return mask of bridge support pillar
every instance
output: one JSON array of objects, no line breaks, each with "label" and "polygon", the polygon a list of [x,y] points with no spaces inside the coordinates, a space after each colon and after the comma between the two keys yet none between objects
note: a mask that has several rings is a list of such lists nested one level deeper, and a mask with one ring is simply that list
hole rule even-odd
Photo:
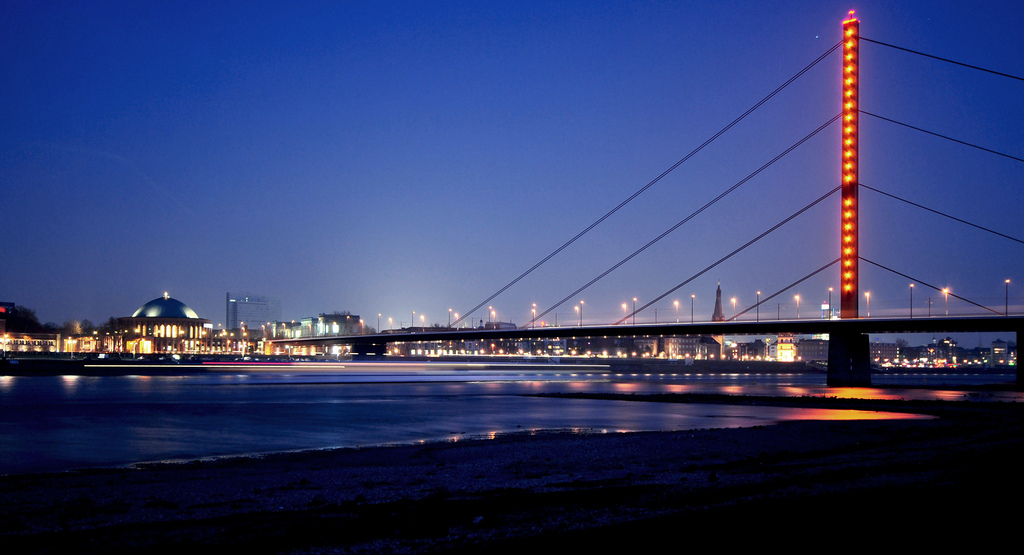
[{"label": "bridge support pillar", "polygon": [[846,332],[837,334],[832,332],[829,336],[828,356],[827,385],[841,387],[871,386],[870,365],[870,348],[868,336],[864,334]]}]

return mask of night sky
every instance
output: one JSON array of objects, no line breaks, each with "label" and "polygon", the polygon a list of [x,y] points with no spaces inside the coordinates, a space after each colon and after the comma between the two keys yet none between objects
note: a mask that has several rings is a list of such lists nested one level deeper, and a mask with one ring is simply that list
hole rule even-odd
[{"label": "night sky", "polygon": [[[842,19],[854,8],[864,37],[1024,77],[1024,2],[1001,2],[782,1],[778,2],[185,2],[156,6],[143,2],[4,2],[0,12],[0,194],[0,300],[34,308],[42,322],[125,316],[166,291],[215,323],[223,323],[226,291],[280,296],[285,320],[345,309],[362,316],[369,326],[408,325],[413,310],[431,323],[447,324],[448,310],[465,313],[683,157],[840,40]],[[501,320],[528,323],[533,302],[542,312],[840,113],[838,50],[757,111],[546,265],[489,303]],[[839,184],[839,128],[834,124],[685,225],[544,318],[548,323],[575,321],[574,303],[583,298],[586,323],[608,323],[622,317],[622,302],[642,304],[673,287]],[[1024,83],[864,42],[861,46],[861,107],[867,111],[1018,157],[1024,157]],[[1017,238],[1024,238],[1024,164],[863,116],[860,182]],[[1005,279],[1011,279],[1009,303],[1024,311],[1024,246],[861,190],[863,256],[1002,312]],[[710,317],[716,282],[741,310],[754,302],[756,292],[773,293],[838,257],[838,196],[833,197],[657,304],[659,319],[688,318],[692,293],[698,320]],[[762,306],[761,316],[795,317],[798,293],[803,318],[816,313],[839,277],[835,266]],[[862,263],[861,291],[871,291],[871,315],[907,314],[909,280]],[[917,285],[914,314],[945,311],[942,294]],[[950,298],[950,313],[980,312],[969,304]],[[637,321],[654,321],[654,306]]]}]

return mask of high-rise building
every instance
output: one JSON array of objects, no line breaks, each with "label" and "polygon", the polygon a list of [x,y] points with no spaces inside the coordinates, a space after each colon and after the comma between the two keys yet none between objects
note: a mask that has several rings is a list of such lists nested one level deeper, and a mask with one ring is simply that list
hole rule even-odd
[{"label": "high-rise building", "polygon": [[281,320],[281,302],[279,298],[249,293],[233,294],[228,292],[226,296],[226,323],[227,329],[239,329],[244,322],[248,328],[254,328],[266,323]]}]

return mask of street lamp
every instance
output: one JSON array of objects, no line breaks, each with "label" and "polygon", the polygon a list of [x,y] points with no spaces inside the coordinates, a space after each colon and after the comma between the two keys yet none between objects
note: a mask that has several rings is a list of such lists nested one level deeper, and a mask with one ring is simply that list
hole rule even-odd
[{"label": "street lamp", "polygon": [[[628,305],[625,303],[623,303],[622,306],[625,316],[624,318],[628,317]],[[626,321],[622,322],[625,323],[625,322]]]},{"label": "street lamp", "polygon": [[632,322],[635,327],[635,322],[636,310],[635,306],[637,299],[635,296],[632,300],[633,302],[632,306],[633,306],[632,318],[633,322]]},{"label": "street lamp", "polygon": [[532,303],[532,311],[531,328],[535,328],[536,312],[536,303]]},{"label": "street lamp", "polygon": [[759,299],[761,292],[757,290],[756,294],[755,317],[755,321],[759,323],[759,306],[760,302]]},{"label": "street lamp", "polygon": [[448,310],[448,328],[451,328],[452,310],[450,307]]},{"label": "street lamp", "polygon": [[910,287],[910,317],[912,320],[913,316],[913,293],[915,285],[914,283],[911,283],[909,287]]},{"label": "street lamp", "polygon": [[1010,279],[1006,279],[1005,282],[1005,302],[1004,315],[1008,317],[1008,287],[1010,283]]},{"label": "street lamp", "polygon": [[415,325],[415,311],[412,311],[411,315],[410,328],[413,328]]},{"label": "street lamp", "polygon": [[832,294],[833,288],[829,286],[828,290],[829,294],[829,303],[828,301],[829,307],[829,319],[832,319],[834,312],[832,305]]},{"label": "street lamp", "polygon": [[583,307],[585,303],[582,299],[579,304],[580,308],[580,320],[579,324],[581,328],[582,327],[583,313]]},{"label": "street lamp", "polygon": [[575,304],[574,308],[577,314],[578,325],[581,325],[581,313],[580,306]]},{"label": "street lamp", "polygon": [[389,325],[389,329],[392,330],[393,330],[393,317],[389,317],[388,319]]},{"label": "street lamp", "polygon": [[676,314],[676,323],[679,323],[678,310],[679,312],[679,301],[675,299],[674,303]]},{"label": "street lamp", "polygon": [[732,299],[731,297],[731,301],[734,313],[734,319],[736,316],[736,304],[737,300],[734,296]]},{"label": "street lamp", "polygon": [[944,295],[945,299],[945,315],[948,316],[948,302],[949,288],[944,288],[942,291]]},{"label": "street lamp", "polygon": [[797,318],[799,321],[800,317],[800,296],[795,294],[795,298],[797,310]]},{"label": "street lamp", "polygon": [[867,317],[870,317],[870,292],[865,292],[866,302],[867,313]]},{"label": "street lamp", "polygon": [[695,323],[694,322],[694,304],[695,294],[691,294],[691,324]]}]

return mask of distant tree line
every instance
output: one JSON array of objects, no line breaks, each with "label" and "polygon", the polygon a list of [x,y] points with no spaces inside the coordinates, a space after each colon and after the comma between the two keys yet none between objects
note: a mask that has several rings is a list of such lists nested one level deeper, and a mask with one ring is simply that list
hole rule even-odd
[{"label": "distant tree line", "polygon": [[11,333],[45,333],[69,335],[79,335],[97,333],[101,334],[114,333],[117,328],[117,318],[111,317],[105,322],[97,326],[89,320],[69,320],[61,324],[52,322],[40,323],[35,311],[30,308],[16,305],[13,310],[9,311],[6,316],[6,332]]}]

